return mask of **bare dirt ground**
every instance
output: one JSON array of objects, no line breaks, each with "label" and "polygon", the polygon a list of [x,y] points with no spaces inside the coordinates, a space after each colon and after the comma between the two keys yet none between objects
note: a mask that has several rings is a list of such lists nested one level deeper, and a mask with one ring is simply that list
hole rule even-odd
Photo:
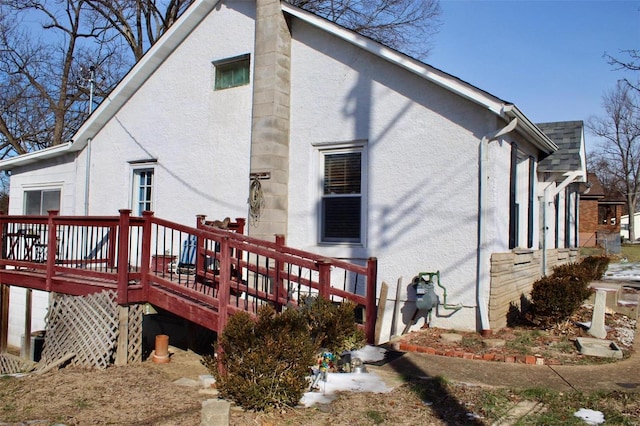
[{"label": "bare dirt ground", "polygon": [[[216,397],[210,391],[203,393],[202,387],[179,384],[175,380],[186,378],[198,383],[199,376],[209,373],[200,362],[200,356],[192,352],[171,348],[171,362],[167,364],[156,364],[150,361],[122,367],[111,367],[105,370],[76,368],[68,367],[40,375],[32,374],[21,377],[0,377],[0,425],[49,425],[53,424],[74,425],[200,425],[202,401]],[[368,425],[381,424],[404,425],[488,425],[495,421],[495,413],[486,412],[487,399],[492,397],[486,388],[445,382],[439,379],[427,378],[405,383],[397,376],[393,378],[383,377],[392,391],[388,393],[342,393],[331,404],[319,405],[309,408],[293,408],[271,413],[248,412],[232,408],[231,425]],[[587,363],[591,361],[544,335],[539,339],[521,339],[512,345],[535,352],[544,351],[545,355],[562,363]],[[416,340],[422,339],[424,344],[437,345],[437,329],[428,329],[413,334]],[[573,338],[583,332],[572,321],[553,332]],[[477,344],[472,335],[466,338],[467,349]],[[506,339],[516,339],[517,335],[513,330],[502,335]],[[610,337],[621,341],[623,333],[614,330]],[[473,361],[486,363],[488,368],[496,368],[498,364],[487,361]],[[590,315],[584,310],[575,320],[580,320]],[[639,413],[640,408],[633,406]]]},{"label": "bare dirt ground", "polygon": [[[216,397],[201,392],[199,387],[191,387],[174,383],[176,379],[186,378],[197,380],[200,374],[209,374],[200,363],[198,355],[172,348],[172,362],[165,364],[155,364],[149,361],[136,365],[109,368],[105,370],[74,368],[70,367],[40,375],[31,375],[20,377],[5,377],[0,380],[0,424],[23,425],[55,424],[74,425],[200,425],[201,401]],[[424,391],[408,389],[412,385],[399,383],[390,393],[343,393],[331,404],[305,408],[299,407],[271,413],[246,412],[233,407],[231,417],[232,425],[361,425],[384,423],[402,425],[425,424],[433,425],[470,424],[486,424],[468,415],[474,410],[473,401],[480,396],[482,389],[453,385],[447,391],[440,389],[442,385],[439,381],[425,382]]]}]

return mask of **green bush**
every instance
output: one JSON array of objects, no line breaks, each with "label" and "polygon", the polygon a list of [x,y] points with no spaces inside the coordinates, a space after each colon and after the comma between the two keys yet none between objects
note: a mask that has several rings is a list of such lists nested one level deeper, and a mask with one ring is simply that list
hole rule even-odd
[{"label": "green bush", "polygon": [[584,258],[580,264],[587,270],[590,275],[590,281],[597,280],[601,280],[603,276],[607,269],[610,262],[610,258],[606,256],[589,256]]},{"label": "green bush", "polygon": [[543,277],[534,283],[531,294],[531,312],[533,322],[548,325],[564,321],[574,313],[590,295],[592,291],[589,287],[589,281],[583,267],[575,264],[556,268],[551,276]]},{"label": "green bush", "polygon": [[355,319],[355,303],[346,300],[338,305],[326,299],[314,296],[304,298],[301,305],[300,310],[308,325],[310,336],[316,347],[325,349],[339,356],[342,352],[362,348],[366,342],[364,332],[357,325]]},{"label": "green bush", "polygon": [[217,358],[213,356],[204,356],[203,363],[214,376],[221,396],[230,400],[247,409],[267,410],[285,406],[296,406],[308,386],[307,379],[309,368],[314,363],[317,349],[310,339],[307,324],[301,312],[294,309],[289,309],[278,315],[271,306],[266,306],[260,309],[257,319],[252,318],[247,312],[238,312],[231,316],[227,325],[218,340],[220,362],[222,369],[218,369]]},{"label": "green bush", "polygon": [[215,378],[220,395],[247,409],[266,410],[297,404],[308,386],[307,378],[321,348],[337,355],[346,350],[357,349],[365,345],[364,334],[355,321],[355,304],[348,302],[336,304],[319,297],[307,297],[300,308],[290,308],[278,314],[269,305],[261,308],[256,319],[246,312],[238,312],[231,316],[227,325],[219,337],[216,350],[219,354],[219,359],[214,356],[204,356],[202,362]]}]

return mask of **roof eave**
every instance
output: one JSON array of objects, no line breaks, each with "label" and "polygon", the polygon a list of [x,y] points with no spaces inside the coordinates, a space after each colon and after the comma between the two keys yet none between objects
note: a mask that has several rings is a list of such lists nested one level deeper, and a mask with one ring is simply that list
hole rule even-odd
[{"label": "roof eave", "polygon": [[0,170],[11,170],[16,167],[23,166],[43,160],[59,156],[64,154],[70,151],[72,146],[72,142],[68,142],[66,143],[27,153],[0,161]]},{"label": "roof eave", "polygon": [[505,104],[501,113],[509,119],[518,118],[518,124],[517,131],[527,137],[542,151],[548,154],[558,150],[558,146],[521,112],[517,106],[513,104]]}]

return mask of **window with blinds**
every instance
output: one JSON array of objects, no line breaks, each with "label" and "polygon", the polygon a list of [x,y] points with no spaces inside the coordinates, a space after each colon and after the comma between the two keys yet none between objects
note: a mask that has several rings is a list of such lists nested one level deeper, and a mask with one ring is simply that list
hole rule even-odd
[{"label": "window with blinds", "polygon": [[324,163],[323,188],[321,207],[322,218],[321,223],[321,242],[346,242],[357,243],[361,242],[362,180],[362,151],[352,149],[347,151],[337,151],[325,152],[323,156]]}]

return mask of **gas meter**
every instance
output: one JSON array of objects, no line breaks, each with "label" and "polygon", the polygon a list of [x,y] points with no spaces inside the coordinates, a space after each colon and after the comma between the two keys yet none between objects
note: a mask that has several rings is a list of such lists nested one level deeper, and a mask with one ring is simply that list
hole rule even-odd
[{"label": "gas meter", "polygon": [[434,287],[433,277],[439,273],[424,272],[419,274],[415,280],[413,286],[415,287],[416,295],[416,305],[417,309],[430,311],[438,304],[438,298],[435,292]]}]

